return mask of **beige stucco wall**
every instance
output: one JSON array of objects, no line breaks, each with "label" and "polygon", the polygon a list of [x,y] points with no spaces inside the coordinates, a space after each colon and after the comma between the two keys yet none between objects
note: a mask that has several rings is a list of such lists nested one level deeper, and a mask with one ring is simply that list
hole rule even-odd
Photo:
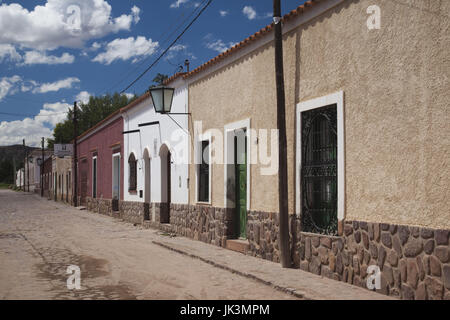
[{"label": "beige stucco wall", "polygon": [[[66,157],[62,158],[54,157],[55,164],[53,173],[58,177],[62,176],[62,194],[64,198],[65,199],[67,191],[67,176],[72,170],[72,158],[70,157]],[[71,182],[68,186],[68,192],[69,200],[72,193],[72,184]],[[61,195],[61,191],[59,187],[59,181],[58,179],[57,188],[57,194],[59,198]],[[71,175],[70,180],[74,179],[73,178],[71,173]]]},{"label": "beige stucco wall", "polygon": [[[450,228],[450,57],[450,1],[429,0],[347,0],[342,4],[285,36],[284,42],[289,175],[289,212],[295,212],[295,104],[342,90],[345,96],[345,123],[346,219],[426,226],[438,228]],[[269,44],[220,70],[192,84],[189,91],[189,102],[193,120],[203,120],[203,128],[222,128],[227,123],[250,118],[252,128],[276,128],[275,85],[273,47]],[[251,210],[278,211],[277,176],[260,176],[258,165],[251,165]],[[223,166],[213,165],[212,205],[223,207]],[[381,30],[368,30],[366,8],[375,4],[381,7]],[[195,203],[195,170],[191,165],[190,176],[190,202]]]}]

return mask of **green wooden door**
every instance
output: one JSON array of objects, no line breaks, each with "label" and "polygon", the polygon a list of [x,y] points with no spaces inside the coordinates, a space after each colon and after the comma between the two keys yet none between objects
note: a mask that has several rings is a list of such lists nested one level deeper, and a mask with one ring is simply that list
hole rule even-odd
[{"label": "green wooden door", "polygon": [[236,180],[235,184],[236,188],[236,218],[237,224],[236,229],[237,233],[236,235],[237,237],[246,239],[247,213],[247,154],[246,150],[247,148],[247,144],[246,137],[244,137],[244,148],[238,148],[238,137],[235,137],[235,176]]}]

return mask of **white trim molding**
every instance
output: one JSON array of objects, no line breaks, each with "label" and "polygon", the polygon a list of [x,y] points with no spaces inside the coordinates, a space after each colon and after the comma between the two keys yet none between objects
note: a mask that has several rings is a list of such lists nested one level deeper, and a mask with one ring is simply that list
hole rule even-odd
[{"label": "white trim molding", "polygon": [[[195,154],[196,158],[195,165],[195,203],[202,204],[207,204],[211,205],[212,203],[212,144],[212,137],[211,132],[207,132],[197,136],[195,143]],[[199,166],[203,159],[201,144],[204,140],[209,142],[208,152],[209,154],[209,172],[208,201],[199,201],[198,197],[199,177]]]},{"label": "white trim molding", "polygon": [[119,167],[118,186],[119,190],[118,191],[118,200],[120,200],[121,186],[122,181],[121,180],[120,175],[121,177],[121,164],[122,160],[121,153],[119,152],[112,154],[112,176],[111,174],[112,179],[111,188],[112,186],[112,191],[111,198],[114,199],[114,179],[115,175],[114,166],[115,162],[114,164],[115,157],[119,159]]},{"label": "white trim molding", "polygon": [[340,91],[329,95],[306,101],[298,103],[296,107],[296,120],[297,124],[296,129],[296,167],[295,171],[296,175],[296,213],[299,217],[301,213],[301,183],[300,179],[302,142],[301,135],[302,130],[301,125],[301,113],[310,110],[335,104],[337,111],[337,123],[338,157],[337,161],[338,171],[337,176],[338,174],[338,220],[341,221],[345,219],[345,149],[344,104],[344,92]]}]

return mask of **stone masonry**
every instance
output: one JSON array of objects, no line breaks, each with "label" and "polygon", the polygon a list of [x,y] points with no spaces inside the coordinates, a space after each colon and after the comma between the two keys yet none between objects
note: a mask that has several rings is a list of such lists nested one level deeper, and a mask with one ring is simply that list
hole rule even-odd
[{"label": "stone masonry", "polygon": [[381,287],[378,292],[384,294],[408,300],[416,299],[421,300],[431,299],[435,300],[450,299],[450,261],[449,230],[435,230],[417,227],[350,221],[344,223],[343,235],[339,237],[333,237],[302,233],[299,227],[299,223],[295,223],[297,244],[295,244],[294,259],[299,266],[303,270],[365,288],[367,288],[368,267],[372,265],[378,266],[381,272]]}]

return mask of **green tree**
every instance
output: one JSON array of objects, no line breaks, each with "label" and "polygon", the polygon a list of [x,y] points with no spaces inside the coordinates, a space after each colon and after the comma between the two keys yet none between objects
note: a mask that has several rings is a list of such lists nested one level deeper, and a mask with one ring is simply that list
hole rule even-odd
[{"label": "green tree", "polygon": [[154,78],[152,81],[154,84],[149,87],[151,88],[159,86],[162,86],[164,82],[164,81],[168,79],[168,76],[164,74],[158,73]]},{"label": "green tree", "polygon": [[[127,95],[116,93],[112,95],[109,94],[97,97],[91,96],[87,103],[82,103],[78,108],[78,133],[81,134],[101,121],[117,110],[125,106],[138,97],[135,95],[129,99]],[[70,109],[67,116],[66,120],[56,125],[53,131],[53,137],[48,139],[47,140],[47,147],[51,149],[53,148],[54,144],[59,144],[70,143],[73,138],[73,109]]]},{"label": "green tree", "polygon": [[14,174],[13,170],[14,170],[12,162],[13,161],[5,160],[0,163],[0,181],[1,183],[12,184],[14,183]]}]

